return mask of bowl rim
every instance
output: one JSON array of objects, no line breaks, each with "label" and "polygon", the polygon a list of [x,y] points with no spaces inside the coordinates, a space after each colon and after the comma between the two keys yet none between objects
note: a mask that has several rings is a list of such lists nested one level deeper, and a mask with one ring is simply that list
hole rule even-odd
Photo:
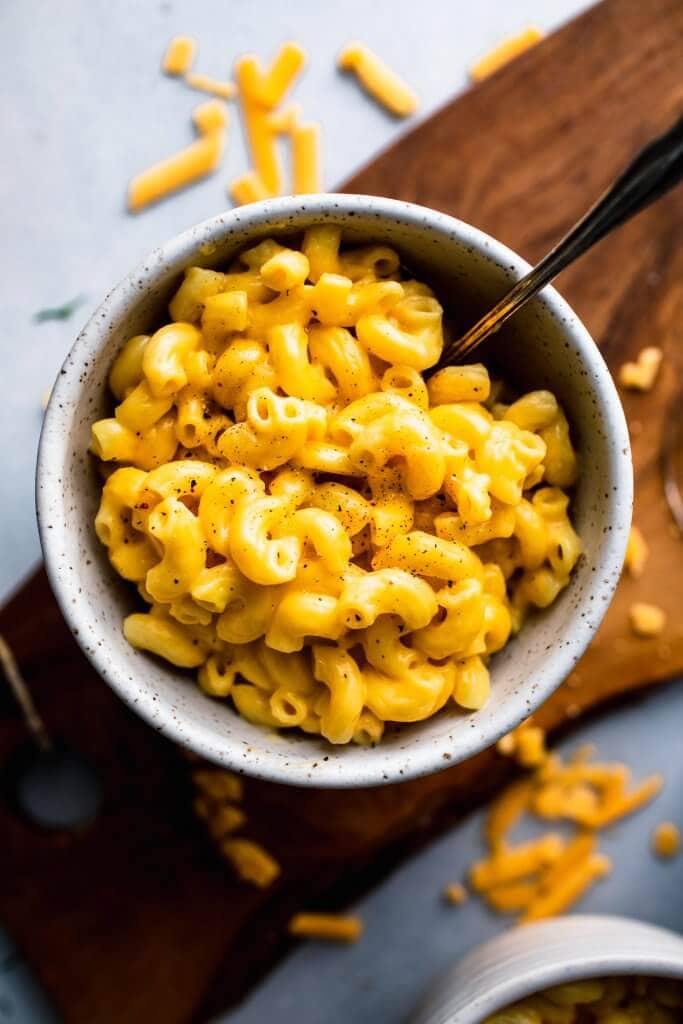
[{"label": "bowl rim", "polygon": [[[492,1014],[503,1010],[514,1003],[558,985],[587,980],[630,975],[683,980],[683,938],[666,927],[622,915],[572,913],[522,926],[522,940],[530,938],[535,958],[547,957],[541,962],[521,966],[515,962],[518,928],[500,933],[476,946],[454,963],[427,991],[410,1020],[411,1024],[480,1024]],[[478,979],[481,990],[473,995],[465,1007],[448,1005],[450,996],[445,993],[457,985],[459,973],[480,972]],[[587,955],[582,941],[589,932],[597,933],[614,948]],[[504,965],[511,950],[508,976],[491,979],[487,967],[477,962],[488,958]],[[436,996],[436,1008],[430,1005]]]},{"label": "bowl rim", "polygon": [[[401,747],[383,754],[381,744],[370,751],[373,756],[345,769],[343,759],[317,755],[315,773],[308,763],[273,756],[270,751],[260,751],[253,763],[245,763],[242,743],[219,742],[209,726],[187,726],[184,719],[114,668],[103,647],[91,644],[86,651],[84,639],[92,625],[86,602],[79,600],[74,578],[59,576],[58,567],[62,537],[68,529],[66,512],[55,518],[50,507],[61,488],[61,467],[69,461],[67,450],[70,423],[83,386],[73,384],[86,369],[92,354],[107,344],[107,326],[126,317],[133,296],[152,290],[160,275],[176,264],[179,269],[196,255],[201,263],[200,246],[222,241],[231,232],[271,226],[274,232],[287,230],[286,218],[302,213],[329,220],[359,213],[407,227],[430,228],[456,237],[480,257],[505,267],[512,278],[523,276],[531,267],[522,257],[483,231],[449,215],[406,201],[373,196],[329,193],[318,195],[280,197],[225,211],[179,233],[154,250],[110,290],[79,333],[59,370],[42,424],[36,468],[36,504],[39,535],[49,582],[69,629],[102,679],[139,715],[163,735],[222,766],[266,780],[295,785],[340,788],[354,788],[403,781],[431,774],[464,760],[495,743],[549,697],[572,670],[593,637],[611,601],[623,563],[631,518],[633,492],[629,437],[624,414],[612,377],[597,346],[577,315],[553,287],[545,287],[539,297],[572,342],[572,347],[592,370],[590,386],[599,401],[613,453],[612,470],[620,501],[619,512],[601,545],[593,580],[572,612],[572,643],[555,650],[551,669],[539,676],[532,696],[515,702],[480,730],[466,730],[456,750],[443,754],[443,739],[413,746],[407,759]],[[579,615],[588,609],[589,593],[602,595],[600,610],[592,602],[589,615]]]}]

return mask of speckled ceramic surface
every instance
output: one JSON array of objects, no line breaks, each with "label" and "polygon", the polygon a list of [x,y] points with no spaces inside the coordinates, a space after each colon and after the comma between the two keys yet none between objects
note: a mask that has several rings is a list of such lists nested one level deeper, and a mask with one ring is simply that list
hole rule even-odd
[{"label": "speckled ceramic surface", "polygon": [[508,931],[474,949],[451,968],[427,995],[411,1020],[411,1024],[478,1024],[488,1016],[518,1000],[549,987],[578,980],[632,974],[683,979],[683,938],[668,930],[627,918],[606,916],[572,915]]},{"label": "speckled ceramic surface", "polygon": [[564,679],[583,652],[604,615],[620,573],[631,515],[632,475],[626,422],[610,374],[586,329],[553,288],[527,305],[484,351],[519,388],[551,388],[564,405],[583,464],[573,509],[585,553],[570,585],[551,608],[532,619],[517,638],[492,660],[492,696],[484,709],[471,715],[449,708],[430,721],[389,731],[378,748],[334,747],[324,741],[291,732],[274,734],[237,717],[228,703],[212,700],[200,693],[193,678],[129,647],[120,631],[123,617],[137,605],[134,587],[115,576],[92,528],[100,486],[88,449],[90,423],[111,410],[105,379],[115,354],[127,338],[164,322],[167,302],[187,265],[222,267],[237,251],[267,235],[286,235],[323,220],[341,225],[349,242],[371,240],[396,246],[410,269],[433,285],[451,314],[465,327],[527,269],[527,264],[506,247],[464,223],[419,206],[380,198],[330,194],[276,199],[228,212],[190,229],[156,251],[108,295],[77,340],[57,378],[45,419],[38,458],[37,499],[40,534],[50,581],[74,636],[106,682],[155,728],[206,757],[238,771],[295,785],[362,786],[397,781],[439,770],[484,749],[534,710]]}]

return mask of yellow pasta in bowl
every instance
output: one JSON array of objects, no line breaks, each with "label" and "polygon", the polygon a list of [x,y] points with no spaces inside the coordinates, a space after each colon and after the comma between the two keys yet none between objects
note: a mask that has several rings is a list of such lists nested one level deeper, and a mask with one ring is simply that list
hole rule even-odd
[{"label": "yellow pasta in bowl", "polygon": [[436,368],[446,333],[466,325],[524,267],[519,258],[476,230],[418,206],[365,197],[329,195],[271,200],[223,215],[174,239],[113,291],[80,337],[60,374],[44,424],[38,471],[39,520],[49,576],[74,634],[100,673],[141,715],[171,737],[219,763],[279,781],[327,785],[370,785],[423,774],[474,754],[519,723],[562,681],[594,633],[621,569],[630,516],[630,468],[626,430],[612,381],[586,332],[551,288],[519,315],[475,365]]},{"label": "yellow pasta in bowl", "polygon": [[[109,372],[115,415],[93,423],[91,449],[112,471],[103,486],[95,527],[116,572],[138,586],[148,610],[132,612],[122,624],[127,641],[180,667],[196,667],[203,692],[231,702],[235,711],[259,726],[305,729],[333,744],[378,742],[387,725],[424,721],[451,704],[467,712],[481,709],[490,697],[488,661],[521,628],[530,610],[548,607],[568,584],[581,552],[565,489],[577,481],[577,460],[561,406],[549,390],[531,391],[504,405],[482,363],[424,373],[437,362],[444,342],[443,309],[427,284],[402,273],[398,253],[386,246],[342,246],[341,230],[313,224],[294,245],[268,238],[236,255],[236,267],[221,276],[190,266],[170,304],[171,322],[126,343]],[[323,459],[326,446],[334,449],[337,461]]]}]

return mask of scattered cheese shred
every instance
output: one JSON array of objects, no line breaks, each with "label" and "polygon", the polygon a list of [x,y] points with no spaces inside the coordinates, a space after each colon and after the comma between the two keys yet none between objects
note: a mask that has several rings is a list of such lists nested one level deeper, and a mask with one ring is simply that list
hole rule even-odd
[{"label": "scattered cheese shred", "polygon": [[545,731],[537,726],[530,726],[520,731],[517,738],[516,753],[518,762],[525,767],[535,767],[543,762],[545,755]]},{"label": "scattered cheese shred", "polygon": [[247,138],[254,168],[270,196],[281,194],[283,190],[283,177],[279,157],[277,152],[275,136],[268,123],[268,108],[257,99],[261,74],[256,58],[247,55],[237,62],[235,69]]},{"label": "scattered cheese shred", "polygon": [[239,95],[243,98],[247,97],[253,101],[262,104],[261,93],[264,72],[257,56],[253,54],[245,54],[236,61],[235,68],[235,75]]},{"label": "scattered cheese shred", "polygon": [[291,103],[279,110],[269,112],[267,116],[267,124],[270,130],[275,134],[286,134],[290,133],[301,119],[302,111],[302,106],[298,103]]},{"label": "scattered cheese shred", "polygon": [[405,117],[415,112],[418,105],[418,98],[411,88],[374,53],[362,44],[354,42],[346,46],[339,55],[338,64],[342,70],[353,72],[365,89],[389,111],[397,117]]},{"label": "scattered cheese shred", "polygon": [[541,727],[532,724],[531,716],[508,734],[502,737],[497,743],[497,751],[504,756],[514,756],[518,763],[525,767],[536,767],[546,760],[545,733]]},{"label": "scattered cheese shred", "polygon": [[219,98],[226,100],[233,98],[236,94],[236,86],[231,81],[222,81],[214,79],[207,75],[193,72],[189,72],[184,75],[184,80],[188,86],[199,91],[207,92]]},{"label": "scattered cheese shred", "polygon": [[648,346],[641,350],[636,360],[624,363],[619,370],[619,383],[623,388],[642,391],[649,391],[654,384],[663,358],[662,349],[656,346]]},{"label": "scattered cheese shred", "polygon": [[642,575],[649,552],[648,546],[640,529],[635,524],[631,526],[626,552],[624,565],[626,570],[632,577],[637,578]]},{"label": "scattered cheese shred", "polygon": [[152,166],[133,178],[129,186],[128,199],[129,210],[135,212],[204,177],[216,169],[221,159],[225,142],[225,127],[227,123],[227,111],[216,99],[196,107],[193,116],[194,123],[200,133],[200,138],[184,149]]},{"label": "scattered cheese shred", "polygon": [[522,880],[497,886],[483,893],[483,898],[490,907],[500,913],[511,913],[525,909],[537,895],[537,885],[535,881]]},{"label": "scattered cheese shred", "polygon": [[538,790],[534,798],[533,809],[538,816],[548,820],[568,819],[584,824],[594,816],[598,803],[598,796],[595,790],[585,783],[578,783],[567,785],[550,782]]},{"label": "scattered cheese shred", "polygon": [[136,212],[176,191],[181,189],[208,175],[217,168],[222,155],[224,144],[223,133],[213,132],[197,140],[184,149],[150,167],[132,179],[129,187],[128,204],[130,211]]},{"label": "scattered cheese shred", "polygon": [[606,799],[603,806],[597,809],[590,825],[595,828],[601,829],[630,814],[642,807],[661,791],[663,784],[663,777],[656,775],[645,780],[634,792],[623,794],[618,794],[612,799]]},{"label": "scattered cheese shred", "polygon": [[544,37],[544,33],[538,28],[530,26],[518,34],[505,40],[485,55],[470,68],[470,77],[476,82],[485,79],[525,51],[529,49]]},{"label": "scattered cheese shred", "polygon": [[646,638],[660,636],[666,627],[666,616],[663,610],[658,606],[644,602],[634,602],[629,609],[629,622],[632,632],[637,636]]},{"label": "scattered cheese shred", "polygon": [[597,840],[594,832],[579,832],[566,846],[560,858],[543,872],[538,887],[540,892],[550,892],[554,890],[556,885],[560,883],[566,872],[573,868],[576,864],[586,859],[596,851]]},{"label": "scattered cheese shred", "polygon": [[269,70],[262,77],[255,98],[271,109],[277,106],[284,98],[305,65],[306,61],[306,53],[298,44],[290,41],[284,43],[276,55]]},{"label": "scattered cheese shred", "polygon": [[196,41],[190,36],[175,36],[170,41],[164,55],[162,63],[162,70],[169,75],[183,75],[192,67],[196,52]]},{"label": "scattered cheese shred", "polygon": [[497,742],[496,748],[501,755],[505,756],[511,756],[514,754],[516,747],[516,738],[514,732],[511,732],[501,737]]},{"label": "scattered cheese shred", "polygon": [[257,172],[252,170],[239,177],[232,180],[229,185],[229,192],[234,202],[238,205],[243,205],[249,203],[256,202],[269,197],[269,193]]},{"label": "scattered cheese shred", "polygon": [[260,845],[246,838],[227,838],[221,844],[221,850],[233,866],[240,877],[245,880],[260,888],[265,888],[271,885],[280,873],[280,867],[273,857]]},{"label": "scattered cheese shred", "polygon": [[467,889],[459,882],[448,883],[443,892],[444,899],[449,903],[453,905],[461,905],[467,901],[468,897]]},{"label": "scattered cheese shred", "polygon": [[606,876],[611,870],[612,864],[607,856],[600,854],[593,854],[579,860],[559,878],[553,888],[541,893],[531,901],[520,919],[520,923],[526,923],[562,913],[567,910],[586,892],[593,882]]},{"label": "scattered cheese shred", "polygon": [[658,857],[665,858],[670,858],[674,857],[679,853],[681,846],[681,837],[679,828],[672,822],[662,822],[655,829],[652,836],[652,846],[653,850]]},{"label": "scattered cheese shred", "polygon": [[320,126],[317,122],[296,123],[291,132],[292,148],[293,190],[294,194],[311,194],[323,191],[321,165]]},{"label": "scattered cheese shred", "polygon": [[332,941],[350,943],[356,942],[362,934],[363,928],[362,922],[359,917],[319,913],[307,913],[303,912],[294,915],[290,920],[288,929],[291,935],[302,937],[317,938]]},{"label": "scattered cheese shred", "polygon": [[486,839],[490,850],[494,853],[498,852],[505,844],[506,837],[512,830],[522,815],[529,810],[535,786],[533,779],[523,779],[508,786],[492,805],[486,823]]},{"label": "scattered cheese shred", "polygon": [[205,102],[197,106],[193,111],[192,120],[201,136],[216,130],[226,129],[229,122],[229,113],[224,103],[217,99],[213,99]]}]

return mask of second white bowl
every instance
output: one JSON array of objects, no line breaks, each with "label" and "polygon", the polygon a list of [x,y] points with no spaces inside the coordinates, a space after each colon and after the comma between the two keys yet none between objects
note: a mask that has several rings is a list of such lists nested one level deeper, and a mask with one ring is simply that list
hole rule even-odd
[{"label": "second white bowl", "polygon": [[411,1020],[409,1024],[481,1024],[487,1017],[519,1000],[550,987],[575,981],[626,975],[639,975],[683,980],[683,938],[665,929],[627,918],[607,916],[572,915],[511,930],[476,948],[460,960],[437,982]]}]

